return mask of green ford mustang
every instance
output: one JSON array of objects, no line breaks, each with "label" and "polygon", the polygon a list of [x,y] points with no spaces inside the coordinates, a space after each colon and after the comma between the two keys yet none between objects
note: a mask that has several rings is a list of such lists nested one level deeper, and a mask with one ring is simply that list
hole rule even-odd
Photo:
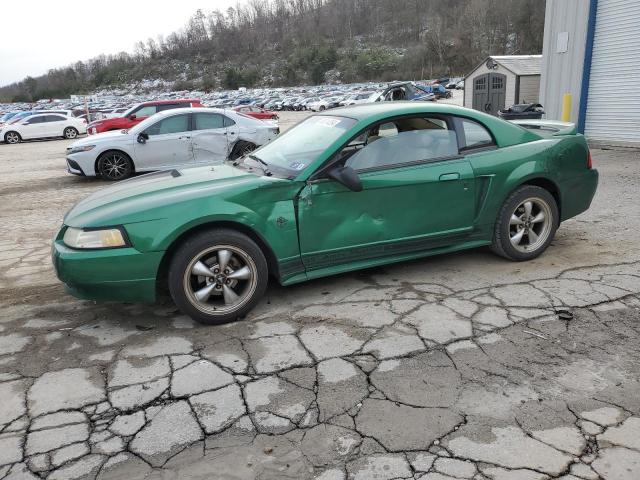
[{"label": "green ford mustang", "polygon": [[585,139],[569,124],[528,121],[522,127],[472,110],[445,105],[392,102],[343,108],[310,117],[268,144],[231,164],[152,173],[106,188],[81,201],[68,212],[53,244],[53,260],[58,276],[74,296],[95,300],[154,301],[157,291],[167,286],[178,308],[200,322],[215,324],[237,319],[253,308],[265,291],[270,274],[284,285],[354,270],[448,252],[490,245],[497,254],[518,262],[539,256],[549,245],[560,223],[588,209],[599,181]]}]

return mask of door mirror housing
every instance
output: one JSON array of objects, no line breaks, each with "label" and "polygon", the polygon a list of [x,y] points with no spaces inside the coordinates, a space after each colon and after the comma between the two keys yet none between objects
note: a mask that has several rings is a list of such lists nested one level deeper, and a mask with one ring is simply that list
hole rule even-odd
[{"label": "door mirror housing", "polygon": [[136,114],[132,114],[134,113],[130,114],[128,118],[131,120],[135,120],[137,118]]},{"label": "door mirror housing", "polygon": [[149,138],[149,135],[145,132],[141,132],[137,137],[137,139],[138,143],[143,144],[145,144]]},{"label": "door mirror housing", "polygon": [[353,168],[346,166],[339,166],[333,168],[327,172],[327,176],[332,179],[343,185],[347,188],[355,192],[360,192],[363,188],[361,181],[358,175]]}]

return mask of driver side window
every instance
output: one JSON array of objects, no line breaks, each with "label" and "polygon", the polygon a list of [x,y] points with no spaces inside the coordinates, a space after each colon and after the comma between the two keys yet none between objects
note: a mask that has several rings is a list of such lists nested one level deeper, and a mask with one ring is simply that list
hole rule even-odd
[{"label": "driver side window", "polygon": [[457,137],[454,130],[450,130],[447,122],[439,118],[420,117],[401,119],[372,127],[365,133],[366,139],[363,146],[354,149],[353,142],[340,153],[346,159],[345,164],[357,171],[364,171],[388,168],[419,162],[426,162],[436,159],[452,157],[458,155]]},{"label": "driver side window", "polygon": [[189,130],[189,114],[184,114],[182,115],[177,115],[166,118],[156,123],[147,129],[146,132],[149,136],[161,135],[185,132]]}]

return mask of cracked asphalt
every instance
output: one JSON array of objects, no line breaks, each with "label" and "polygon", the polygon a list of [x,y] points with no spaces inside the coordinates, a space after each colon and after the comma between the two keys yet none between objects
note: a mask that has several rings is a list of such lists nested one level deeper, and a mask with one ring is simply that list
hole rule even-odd
[{"label": "cracked asphalt", "polygon": [[[73,177],[64,172],[64,140],[0,146],[0,222],[4,229],[0,238],[0,479],[308,479],[329,480],[454,479],[493,480],[594,479],[640,479],[640,220],[640,156],[637,151],[593,150],[594,162],[601,174],[601,185],[590,211],[563,224],[547,254],[529,263],[510,263],[482,249],[342,275],[287,288],[271,285],[264,301],[243,321],[221,327],[202,327],[180,314],[169,301],[154,305],[97,304],[68,297],[54,277],[49,258],[50,241],[65,211],[77,200],[106,184],[98,180]],[[284,114],[284,128],[300,116]]]}]

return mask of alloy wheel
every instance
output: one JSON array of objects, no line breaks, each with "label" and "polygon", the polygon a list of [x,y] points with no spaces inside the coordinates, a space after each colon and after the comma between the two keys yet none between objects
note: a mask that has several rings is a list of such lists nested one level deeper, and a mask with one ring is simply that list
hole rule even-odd
[{"label": "alloy wheel", "polygon": [[257,267],[252,258],[243,250],[237,247],[229,245],[218,245],[206,249],[195,256],[185,270],[183,278],[183,288],[190,303],[196,308],[206,314],[221,315],[230,313],[239,309],[250,300],[257,287]]},{"label": "alloy wheel", "polygon": [[5,137],[6,142],[10,144],[14,144],[19,143],[20,139],[19,135],[15,132],[10,132],[6,134],[6,139]]},{"label": "alloy wheel", "polygon": [[73,139],[77,137],[78,133],[75,129],[71,128],[67,128],[64,133],[65,138],[69,139]]},{"label": "alloy wheel", "polygon": [[122,155],[117,153],[113,153],[106,156],[102,161],[101,174],[112,180],[118,180],[127,176],[128,176],[129,164],[128,159]]},{"label": "alloy wheel", "polygon": [[509,235],[512,246],[519,251],[525,253],[533,252],[545,244],[552,230],[552,219],[551,208],[545,201],[540,198],[528,198],[519,204],[512,214],[509,223]]}]

